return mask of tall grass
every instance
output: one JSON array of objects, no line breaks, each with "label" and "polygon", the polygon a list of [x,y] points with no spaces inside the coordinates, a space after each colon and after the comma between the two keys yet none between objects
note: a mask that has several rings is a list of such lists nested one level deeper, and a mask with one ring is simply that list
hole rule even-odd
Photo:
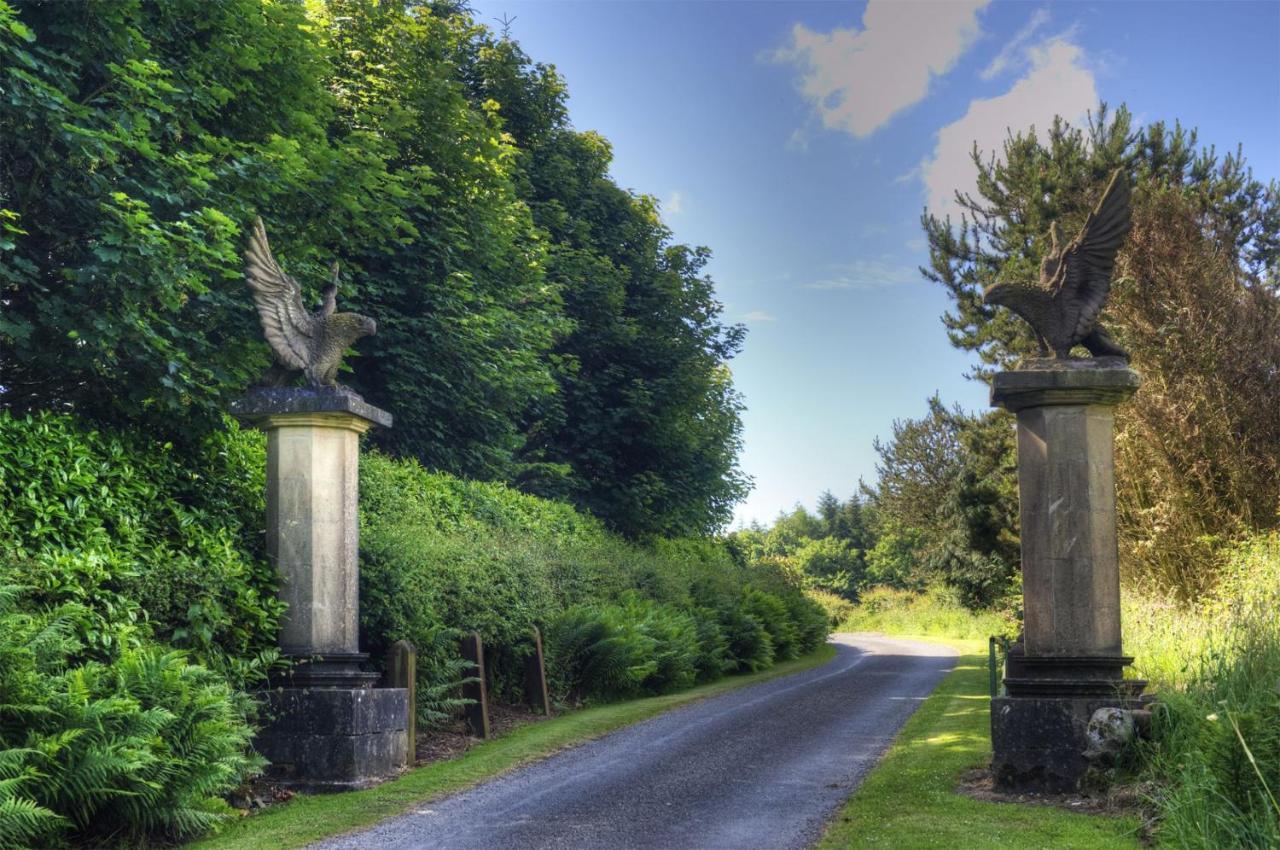
[{"label": "tall grass", "polygon": [[[1150,799],[1158,815],[1157,846],[1187,850],[1232,850],[1236,848],[1280,848],[1280,532],[1257,537],[1226,553],[1223,570],[1213,589],[1193,603],[1178,602],[1154,589],[1126,588],[1122,601],[1125,651],[1135,657],[1134,674],[1149,681],[1149,690],[1156,698],[1151,737],[1139,745],[1138,771],[1152,790]],[[1007,634],[1017,625],[1005,613],[968,611],[942,588],[919,594],[880,588],[864,594],[860,605],[842,622],[842,630],[944,636],[960,638]]]},{"label": "tall grass", "polygon": [[1151,689],[1158,697],[1152,739],[1141,747],[1145,774],[1157,784],[1154,802],[1160,814],[1159,846],[1213,850],[1280,847],[1280,648],[1280,537],[1273,534],[1254,539],[1234,552],[1216,589],[1194,606],[1180,606],[1147,596],[1132,597],[1126,606],[1127,649],[1136,656],[1135,668],[1151,681]]},{"label": "tall grass", "polygon": [[1011,613],[1000,610],[974,612],[964,607],[954,592],[944,587],[935,587],[920,593],[878,586],[863,593],[860,603],[844,620],[840,627],[840,631],[870,631],[894,634],[949,637],[960,639],[984,639],[992,635],[1009,636],[1016,630],[1016,622]]}]

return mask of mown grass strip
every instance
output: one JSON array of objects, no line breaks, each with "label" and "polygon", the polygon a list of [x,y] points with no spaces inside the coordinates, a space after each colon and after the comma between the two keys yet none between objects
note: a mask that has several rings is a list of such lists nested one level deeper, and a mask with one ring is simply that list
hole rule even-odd
[{"label": "mown grass strip", "polygon": [[221,833],[186,846],[195,850],[279,850],[301,847],[313,841],[368,826],[432,798],[457,791],[565,749],[674,708],[740,688],[815,667],[835,657],[834,647],[827,645],[803,658],[783,663],[760,673],[731,677],[682,692],[583,709],[520,728],[503,737],[477,745],[458,758],[417,768],[396,780],[366,791],[320,796],[301,796],[292,801],[227,825]]},{"label": "mown grass strip", "polygon": [[990,757],[987,663],[983,641],[931,639],[957,648],[962,654],[955,669],[905,724],[893,745],[830,824],[815,850],[854,850],[860,848],[971,850],[1041,850],[1047,848],[1074,850],[1122,850],[1140,847],[1137,819],[1078,814],[1050,807],[976,801],[955,791],[957,779],[966,769],[984,764]]}]

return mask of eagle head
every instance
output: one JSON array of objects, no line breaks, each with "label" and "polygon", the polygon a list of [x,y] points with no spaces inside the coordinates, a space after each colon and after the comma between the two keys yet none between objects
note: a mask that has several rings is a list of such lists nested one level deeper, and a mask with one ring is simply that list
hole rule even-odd
[{"label": "eagle head", "polygon": [[1008,297],[1015,288],[1015,286],[1007,282],[998,280],[985,288],[983,292],[983,303],[989,305],[997,305],[1008,306]]},{"label": "eagle head", "polygon": [[335,336],[343,340],[344,345],[350,345],[362,337],[374,335],[377,329],[376,321],[371,318],[353,313],[337,313],[328,317],[326,321],[326,329]]}]

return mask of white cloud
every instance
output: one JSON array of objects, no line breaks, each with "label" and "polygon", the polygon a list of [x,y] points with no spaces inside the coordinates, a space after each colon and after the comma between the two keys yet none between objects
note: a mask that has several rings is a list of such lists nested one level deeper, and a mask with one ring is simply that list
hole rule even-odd
[{"label": "white cloud", "polygon": [[804,288],[823,291],[842,290],[869,290],[913,283],[919,280],[919,273],[916,267],[898,264],[882,259],[871,260],[861,259],[835,268],[828,277],[804,285]]},{"label": "white cloud", "polygon": [[986,68],[979,75],[984,80],[991,80],[1002,73],[1018,58],[1018,54],[1037,31],[1049,22],[1050,16],[1047,9],[1041,8],[1036,11],[1027,23],[1001,50]]},{"label": "white cloud", "polygon": [[981,33],[975,15],[989,0],[949,0],[945,2],[896,2],[892,0],[869,0],[862,21],[862,28],[835,29],[828,33],[815,32],[798,23],[793,29],[791,45],[773,52],[774,61],[789,62],[801,68],[800,90],[819,113],[825,126],[864,138],[887,123],[897,113],[926,97],[931,78],[946,74]]},{"label": "white cloud", "polygon": [[756,324],[768,322],[773,322],[777,320],[775,316],[763,310],[754,310],[742,315],[741,320],[749,324]]},{"label": "white cloud", "polygon": [[683,193],[678,190],[673,190],[670,194],[667,199],[662,202],[662,210],[669,215],[678,215],[684,211],[685,197]]},{"label": "white cloud", "polygon": [[976,195],[976,173],[970,155],[974,141],[984,156],[999,155],[1009,132],[1023,132],[1034,126],[1039,133],[1045,133],[1056,114],[1075,124],[1083,122],[1089,110],[1098,104],[1098,96],[1093,73],[1085,67],[1083,50],[1063,37],[1057,37],[1027,49],[1030,70],[1003,95],[971,101],[965,116],[939,130],[935,151],[921,163],[921,176],[925,187],[929,212],[940,217],[950,214],[954,220],[959,221],[960,210],[954,201],[954,191]]}]

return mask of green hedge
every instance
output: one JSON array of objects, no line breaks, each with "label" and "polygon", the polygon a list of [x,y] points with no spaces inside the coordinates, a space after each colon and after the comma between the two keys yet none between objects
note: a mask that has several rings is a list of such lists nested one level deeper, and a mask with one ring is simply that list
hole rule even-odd
[{"label": "green hedge", "polygon": [[276,625],[283,606],[275,598],[275,576],[263,556],[264,466],[261,439],[234,429],[211,436],[191,454],[179,458],[172,445],[86,427],[70,416],[46,413],[19,418],[0,411],[0,574],[9,573],[9,580],[32,588],[35,604],[53,606],[76,601],[88,611],[77,636],[89,650],[111,653],[115,623],[137,621],[160,639],[227,673],[238,682],[252,681],[274,654]]},{"label": "green hedge", "polygon": [[[257,766],[243,754],[251,733],[248,701],[236,691],[257,686],[278,656],[273,647],[282,609],[263,549],[265,440],[232,424],[184,452],[141,436],[95,430],[69,415],[48,413],[19,418],[0,411],[0,586],[9,586],[0,616],[0,846],[88,840],[106,831],[137,842],[178,837],[204,829],[222,815],[217,799]],[[608,532],[599,522],[564,504],[528,496],[501,485],[464,481],[371,451],[361,461],[361,646],[377,660],[395,639],[409,639],[419,647],[419,715],[425,723],[445,721],[460,708],[458,682],[469,674],[456,646],[459,634],[476,629],[485,639],[492,694],[499,700],[518,700],[533,626],[545,633],[553,689],[558,700],[604,700],[679,689],[735,671],[754,671],[814,648],[826,636],[826,614],[786,577],[772,568],[742,566],[715,540],[661,540],[638,546]],[[100,760],[91,782],[76,771],[85,757]],[[22,712],[40,716],[23,725]]]},{"label": "green hedge", "polygon": [[479,631],[485,643],[491,690],[498,699],[516,699],[533,626],[545,631],[553,687],[558,697],[606,699],[671,690],[737,670],[756,670],[816,647],[826,635],[826,614],[775,571],[740,567],[721,544],[708,540],[664,540],[637,546],[608,533],[599,522],[563,504],[525,495],[499,484],[469,482],[426,471],[414,462],[392,459],[374,452],[361,459],[361,615],[363,647],[378,656],[394,641],[407,638],[419,647],[420,716],[427,721],[439,718],[440,698],[459,677],[455,637],[463,631]]}]

